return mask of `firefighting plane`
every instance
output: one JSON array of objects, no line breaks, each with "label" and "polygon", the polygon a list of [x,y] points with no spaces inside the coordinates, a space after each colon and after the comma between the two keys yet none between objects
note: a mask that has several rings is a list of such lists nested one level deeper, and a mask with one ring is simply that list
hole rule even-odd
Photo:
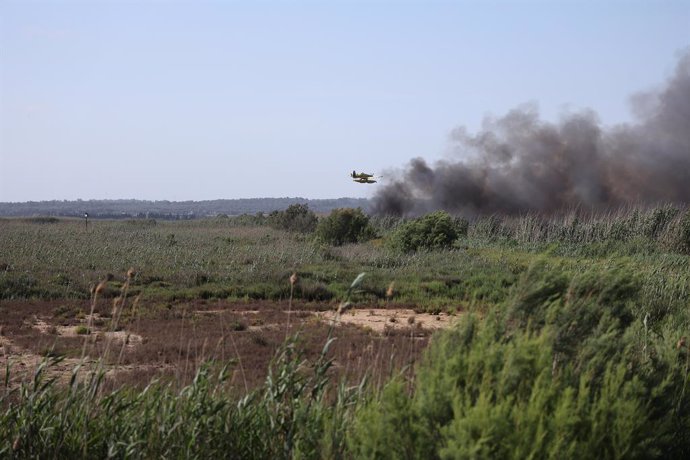
[{"label": "firefighting plane", "polygon": [[358,173],[357,172],[353,170],[351,174],[351,176],[354,182],[361,183],[365,183],[369,184],[371,183],[375,183],[378,182],[372,178],[374,178],[374,174],[367,174],[362,172]]}]

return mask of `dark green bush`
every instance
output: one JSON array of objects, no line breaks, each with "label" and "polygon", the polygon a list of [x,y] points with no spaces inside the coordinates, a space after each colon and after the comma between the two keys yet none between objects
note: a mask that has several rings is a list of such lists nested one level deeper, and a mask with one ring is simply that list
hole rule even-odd
[{"label": "dark green bush", "polygon": [[369,223],[369,217],[359,208],[354,209],[350,208],[335,209],[325,218],[321,219],[316,230],[317,238],[326,243],[338,246],[347,243],[353,243],[367,240],[374,237],[374,232]]},{"label": "dark green bush", "polygon": [[[231,225],[231,226],[246,227],[260,226],[265,225],[267,217],[262,213],[260,212],[255,214],[247,214],[247,213],[232,217],[225,216],[227,223]],[[220,214],[217,219],[221,217]]]},{"label": "dark green bush", "polygon": [[295,204],[289,206],[285,211],[274,211],[270,213],[267,219],[270,226],[274,228],[293,232],[308,233],[313,232],[316,228],[318,220],[314,212],[310,211],[307,204]]},{"label": "dark green bush", "polygon": [[462,221],[454,220],[446,211],[436,211],[425,216],[405,223],[398,227],[390,236],[388,242],[391,247],[404,252],[409,252],[421,249],[441,249],[450,247],[457,238],[463,233],[467,234],[467,226],[466,221]]},{"label": "dark green bush", "polygon": [[305,280],[301,282],[295,291],[295,296],[308,301],[329,301],[334,297],[334,293],[330,290],[326,284],[318,281]]},{"label": "dark green bush", "polygon": [[468,315],[455,328],[440,335],[432,343],[409,391],[396,381],[358,410],[348,441],[355,458],[685,458],[690,447],[688,434],[690,397],[687,393],[689,352],[684,343],[674,344],[674,333],[651,331],[652,324],[633,313],[640,296],[635,275],[619,267],[592,270],[570,276],[562,267],[551,267],[542,262],[535,265],[521,278],[506,305],[505,314],[497,310],[480,318]]},{"label": "dark green bush", "polygon": [[410,398],[403,383],[397,379],[388,383],[377,398],[361,408],[349,433],[348,445],[353,458],[402,459],[412,459],[433,458],[434,446],[429,443],[429,438],[415,412]]}]

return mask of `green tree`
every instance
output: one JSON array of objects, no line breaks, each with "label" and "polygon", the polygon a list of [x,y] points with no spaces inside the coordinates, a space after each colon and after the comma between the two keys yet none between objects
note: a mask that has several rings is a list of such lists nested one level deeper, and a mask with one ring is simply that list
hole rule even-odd
[{"label": "green tree", "polygon": [[421,249],[440,249],[450,247],[457,238],[462,234],[467,232],[467,228],[466,221],[455,221],[446,211],[436,211],[420,218],[412,220],[398,227],[392,234],[389,240],[389,245],[396,249],[406,252],[415,251]]},{"label": "green tree", "polygon": [[269,225],[275,228],[294,232],[309,233],[313,232],[317,226],[318,220],[314,212],[310,211],[307,204],[293,204],[283,211],[274,211],[268,215],[268,219]]},{"label": "green tree", "polygon": [[338,246],[347,243],[352,243],[371,239],[374,235],[374,231],[369,222],[369,217],[359,208],[342,208],[338,209],[334,209],[331,214],[319,222],[316,232],[318,238],[326,243]]}]

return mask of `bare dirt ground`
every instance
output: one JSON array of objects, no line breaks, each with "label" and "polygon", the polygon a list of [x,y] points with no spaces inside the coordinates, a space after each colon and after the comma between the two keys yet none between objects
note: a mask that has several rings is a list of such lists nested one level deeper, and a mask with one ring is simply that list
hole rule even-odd
[{"label": "bare dirt ground", "polygon": [[407,330],[411,329],[428,330],[435,330],[449,327],[458,316],[442,313],[434,315],[425,313],[416,313],[411,309],[398,308],[386,309],[366,309],[361,308],[349,310],[338,317],[335,311],[320,312],[314,313],[317,317],[328,322],[334,321],[338,324],[350,324],[381,333],[392,330]]},{"label": "bare dirt ground", "polygon": [[290,335],[298,334],[298,343],[306,358],[314,360],[322,350],[331,327],[336,340],[329,350],[334,362],[334,375],[356,383],[367,374],[371,378],[382,379],[417,360],[434,330],[450,326],[456,316],[419,314],[408,308],[371,309],[362,307],[349,310],[338,317],[329,305],[297,304],[288,312],[286,303],[259,301],[247,302],[197,301],[174,304],[142,305],[137,309],[125,310],[118,323],[110,317],[110,304],[104,300],[91,317],[89,301],[1,301],[0,306],[0,377],[4,380],[8,368],[11,387],[32,378],[37,366],[48,357],[59,357],[60,362],[48,368],[47,374],[67,382],[78,364],[86,370],[105,365],[107,384],[114,387],[124,384],[143,386],[155,378],[181,385],[188,383],[201,363],[229,364],[232,369],[231,383],[239,389],[251,389],[263,381],[276,351]]}]

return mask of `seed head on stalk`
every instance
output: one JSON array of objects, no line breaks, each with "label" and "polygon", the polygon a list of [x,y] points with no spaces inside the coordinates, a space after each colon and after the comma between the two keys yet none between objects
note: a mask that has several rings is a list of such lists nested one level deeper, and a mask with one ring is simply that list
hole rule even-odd
[{"label": "seed head on stalk", "polygon": [[299,280],[299,278],[296,272],[293,272],[289,278],[290,286],[290,295],[287,315],[286,336],[286,340],[288,335],[290,326],[290,319],[294,289],[295,286]]}]

